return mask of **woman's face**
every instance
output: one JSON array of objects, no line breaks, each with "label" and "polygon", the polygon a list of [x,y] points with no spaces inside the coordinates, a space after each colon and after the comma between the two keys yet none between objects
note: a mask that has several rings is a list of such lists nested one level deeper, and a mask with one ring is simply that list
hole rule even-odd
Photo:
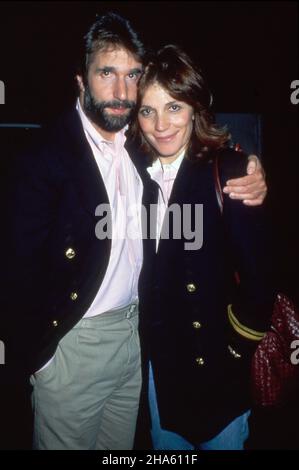
[{"label": "woman's face", "polygon": [[154,83],[147,88],[142,99],[140,108],[138,114],[138,121],[145,138],[155,149],[158,153],[163,163],[170,163],[176,159],[184,148],[188,145],[191,136],[193,125],[193,108],[185,102],[179,101],[170,96],[165,89],[161,87],[158,83]]}]

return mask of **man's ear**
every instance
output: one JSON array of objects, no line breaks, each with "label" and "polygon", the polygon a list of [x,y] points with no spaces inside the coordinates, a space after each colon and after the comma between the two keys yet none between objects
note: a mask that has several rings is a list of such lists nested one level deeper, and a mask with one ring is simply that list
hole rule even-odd
[{"label": "man's ear", "polygon": [[80,92],[82,92],[82,94],[85,90],[84,84],[83,83],[83,79],[81,75],[76,75],[76,78],[77,82]]}]

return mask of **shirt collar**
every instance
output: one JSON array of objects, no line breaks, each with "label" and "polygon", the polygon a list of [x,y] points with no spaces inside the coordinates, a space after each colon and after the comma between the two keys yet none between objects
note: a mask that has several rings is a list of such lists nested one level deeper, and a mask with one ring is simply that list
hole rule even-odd
[{"label": "shirt collar", "polygon": [[101,135],[99,131],[96,130],[89,119],[86,115],[82,108],[79,98],[77,98],[76,108],[79,114],[84,130],[89,136],[92,140],[96,147],[102,150],[107,144],[111,150],[115,151],[119,148],[124,146],[126,141],[126,137],[125,133],[128,129],[128,125],[123,128],[123,129],[116,133],[114,141],[107,140]]},{"label": "shirt collar", "polygon": [[153,164],[147,168],[147,170],[150,175],[151,176],[159,171],[164,171],[164,169],[172,169],[176,171],[176,173],[179,169],[184,157],[185,153],[185,149],[184,149],[175,160],[171,163],[162,164],[159,158],[155,160]]}]

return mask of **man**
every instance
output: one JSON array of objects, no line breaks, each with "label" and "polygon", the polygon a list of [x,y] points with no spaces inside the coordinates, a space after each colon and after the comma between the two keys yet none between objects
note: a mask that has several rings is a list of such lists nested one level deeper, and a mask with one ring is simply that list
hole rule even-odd
[{"label": "man", "polygon": [[[141,385],[137,284],[142,263],[141,206],[143,183],[125,148],[125,131],[135,107],[137,84],[145,59],[143,46],[127,21],[116,14],[108,14],[96,20],[85,37],[85,54],[81,71],[78,75],[79,97],[75,109],[63,116],[45,137],[41,145],[17,163],[9,201],[10,231],[8,238],[8,275],[4,282],[9,284],[4,329],[8,363],[13,364],[12,369],[22,371],[22,376],[31,374],[30,380],[33,387],[34,425],[34,448],[39,449],[132,449]],[[240,199],[249,200],[249,204],[260,204],[265,194],[263,173],[259,170],[227,187],[229,193],[235,187]],[[126,236],[129,223],[136,237]],[[255,161],[249,163],[248,172],[253,172],[256,165]],[[136,207],[130,218],[126,217],[129,207]]]}]

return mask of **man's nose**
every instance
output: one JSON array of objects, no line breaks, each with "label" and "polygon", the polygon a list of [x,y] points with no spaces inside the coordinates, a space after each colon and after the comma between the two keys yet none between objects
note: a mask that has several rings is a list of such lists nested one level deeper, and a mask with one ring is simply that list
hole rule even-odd
[{"label": "man's nose", "polygon": [[125,100],[128,98],[127,93],[127,86],[126,82],[124,78],[117,78],[114,89],[114,97],[119,100]]}]

